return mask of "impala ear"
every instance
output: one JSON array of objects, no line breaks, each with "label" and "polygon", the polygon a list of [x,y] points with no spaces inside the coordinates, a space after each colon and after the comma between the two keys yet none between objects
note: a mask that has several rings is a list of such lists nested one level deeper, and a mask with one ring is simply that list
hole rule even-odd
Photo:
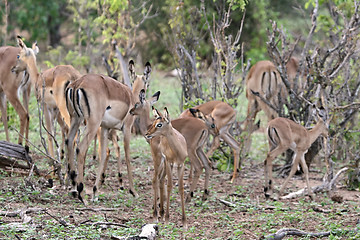
[{"label": "impala ear", "polygon": [[130,77],[133,79],[135,79],[136,75],[135,72],[134,62],[135,61],[131,60],[129,62],[129,69]]},{"label": "impala ear", "polygon": [[39,49],[37,43],[37,41],[36,41],[32,44],[32,48],[35,55],[37,55],[39,53]]},{"label": "impala ear", "polygon": [[149,79],[151,71],[152,71],[151,65],[148,61],[145,65],[144,75],[147,81]]},{"label": "impala ear", "polygon": [[160,95],[160,91],[156,92],[149,100],[150,105],[151,105],[155,104],[158,100]]},{"label": "impala ear", "polygon": [[21,37],[21,36],[18,35],[17,38],[17,43],[19,47],[24,49],[25,47],[26,49],[26,46]]},{"label": "impala ear", "polygon": [[195,114],[199,112],[199,110],[198,109],[190,108],[189,110],[191,114],[195,117],[197,117],[197,114]]},{"label": "impala ear", "polygon": [[145,90],[143,89],[142,88],[139,94],[139,100],[142,105],[145,101]]},{"label": "impala ear", "polygon": [[167,122],[170,122],[170,117],[166,106],[164,109],[164,117]]},{"label": "impala ear", "polygon": [[157,109],[155,109],[152,105],[153,114],[155,118],[156,119],[161,118],[161,114],[159,113]]}]

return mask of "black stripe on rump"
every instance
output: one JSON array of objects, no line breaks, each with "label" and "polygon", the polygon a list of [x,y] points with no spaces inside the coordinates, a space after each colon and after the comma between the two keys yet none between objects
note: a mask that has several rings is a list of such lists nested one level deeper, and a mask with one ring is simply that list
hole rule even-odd
[{"label": "black stripe on rump", "polygon": [[82,88],[78,89],[81,91],[84,97],[85,103],[87,107],[88,112],[88,116],[90,116],[90,107],[87,95],[84,89]]}]

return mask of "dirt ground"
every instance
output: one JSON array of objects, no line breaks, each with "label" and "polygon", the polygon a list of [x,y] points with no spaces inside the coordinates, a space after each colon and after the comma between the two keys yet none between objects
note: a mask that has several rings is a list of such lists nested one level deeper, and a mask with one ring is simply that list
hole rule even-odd
[{"label": "dirt ground", "polygon": [[[170,224],[166,225],[161,220],[159,224],[159,239],[260,239],[283,228],[294,228],[308,232],[334,232],[336,237],[330,239],[357,239],[350,236],[360,236],[351,232],[355,229],[359,230],[360,212],[359,204],[360,196],[359,191],[347,191],[340,179],[335,192],[331,195],[327,193],[318,193],[314,202],[308,197],[300,197],[295,199],[274,201],[265,199],[263,192],[263,164],[246,162],[232,185],[229,180],[230,173],[222,173],[217,170],[213,170],[210,180],[210,198],[205,202],[201,201],[203,181],[203,176],[193,199],[186,207],[189,228],[185,232],[182,228],[181,223],[180,200],[175,186],[171,197]],[[133,157],[132,165],[134,169],[135,183],[140,198],[134,199],[126,190],[121,191],[116,177],[117,173],[115,159],[110,160],[105,183],[101,190],[99,201],[94,203],[90,201],[87,206],[72,198],[56,179],[54,188],[46,187],[47,182],[43,177],[30,177],[31,186],[25,182],[26,175],[18,173],[16,169],[1,172],[0,197],[0,239],[116,239],[115,236],[126,236],[138,234],[142,224],[156,222],[152,217],[152,193],[151,178],[152,174],[151,159],[146,156]],[[87,178],[86,189],[89,196],[95,179],[95,161],[89,161],[86,167]],[[298,175],[290,182],[286,191],[291,192],[304,187],[304,182]],[[310,177],[312,186],[320,185],[322,177],[321,171],[312,171]],[[5,215],[3,211],[12,212],[23,209],[34,210],[25,214],[25,217],[20,214],[13,216]],[[285,179],[275,177],[275,186],[278,187]],[[128,186],[125,164],[123,162],[125,179],[124,186]],[[330,200],[333,195],[339,196],[336,201]],[[103,224],[100,222],[114,223],[118,225]],[[26,217],[30,217],[29,223],[25,223]],[[294,236],[292,239],[308,239]],[[185,175],[187,180],[189,166]],[[188,184],[186,179],[186,191],[188,191]],[[42,158],[32,157],[38,161]],[[42,209],[35,212],[34,208]]]}]

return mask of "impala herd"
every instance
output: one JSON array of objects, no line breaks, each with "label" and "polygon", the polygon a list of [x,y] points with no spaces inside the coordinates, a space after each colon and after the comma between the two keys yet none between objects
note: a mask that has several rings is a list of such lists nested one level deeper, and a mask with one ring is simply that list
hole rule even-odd
[{"label": "impala herd", "polygon": [[[159,100],[160,91],[155,93],[150,99],[145,98],[152,69],[150,63],[146,63],[143,75],[136,75],[133,61],[129,62],[129,74],[133,82],[132,87],[123,84],[107,76],[99,74],[81,74],[71,65],[60,65],[39,73],[36,63],[36,55],[39,50],[35,43],[32,48],[27,48],[21,37],[17,37],[18,47],[0,47],[0,109],[7,141],[9,141],[6,106],[8,99],[19,116],[20,120],[19,144],[28,139],[29,125],[29,114],[28,109],[30,90],[33,86],[38,101],[43,103],[43,112],[48,133],[49,154],[54,158],[53,137],[55,119],[60,124],[63,140],[61,149],[66,148],[67,181],[71,186],[71,192],[86,205],[84,180],[85,160],[90,143],[99,138],[99,165],[95,183],[93,187],[93,200],[97,199],[98,191],[105,178],[105,172],[109,158],[108,139],[113,141],[117,154],[118,176],[122,188],[121,162],[116,130],[122,131],[129,186],[129,191],[134,197],[138,196],[133,183],[130,152],[131,131],[135,118],[139,118],[139,128],[141,133],[147,140],[150,146],[154,167],[152,183],[154,193],[153,216],[156,220],[165,216],[165,222],[169,221],[170,196],[173,184],[172,167],[177,166],[177,179],[181,201],[182,223],[186,229],[187,221],[185,210],[185,202],[190,202],[202,172],[206,173],[202,200],[206,200],[209,193],[209,181],[212,169],[212,164],[209,158],[220,145],[221,138],[233,151],[234,167],[231,183],[235,180],[240,163],[240,143],[231,135],[230,130],[236,120],[236,111],[227,103],[220,101],[210,101],[186,110],[176,120],[171,120],[167,108],[161,113],[152,106]],[[266,132],[269,144],[269,151],[265,160],[265,197],[271,197],[273,192],[272,161],[280,154],[289,149],[294,150],[294,159],[290,173],[279,191],[280,196],[299,165],[303,168],[309,196],[314,197],[309,184],[308,170],[304,157],[310,146],[320,135],[327,136],[329,123],[320,118],[314,128],[310,130],[288,119],[279,117],[276,109],[282,104],[281,99],[287,98],[287,90],[274,64],[269,61],[260,61],[251,68],[246,79],[246,96],[248,100],[247,118],[245,119],[244,130],[253,129],[256,114],[260,111],[264,111],[269,121]],[[293,84],[299,63],[292,57],[286,66],[290,84]],[[184,186],[185,160],[190,159],[189,192],[185,197]],[[203,152],[210,135],[214,135],[210,150]],[[18,91],[23,92],[23,104],[19,101]],[[79,136],[79,129],[83,124],[84,130]],[[167,178],[167,193],[165,193],[165,178]],[[153,111],[154,121],[150,115],[150,107]],[[160,202],[160,208],[158,213],[158,198]],[[166,199],[166,212],[163,208]],[[300,82],[299,87],[304,87]]]}]

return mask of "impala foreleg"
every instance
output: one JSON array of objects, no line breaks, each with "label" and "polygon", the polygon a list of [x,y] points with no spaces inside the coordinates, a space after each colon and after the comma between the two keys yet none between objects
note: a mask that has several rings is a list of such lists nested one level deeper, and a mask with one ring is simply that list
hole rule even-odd
[{"label": "impala foreleg", "polygon": [[[179,164],[178,167],[178,172],[179,186],[179,190],[181,202],[182,216],[182,223],[184,228],[187,229],[187,221],[185,209],[185,204],[184,199],[185,201],[184,194],[184,173],[185,165],[183,164]],[[169,200],[169,197],[168,198]]]},{"label": "impala foreleg", "polygon": [[[169,163],[166,163],[166,167],[167,183],[167,194],[166,201],[167,201],[165,217],[165,223],[168,224],[169,222],[169,215],[170,201],[170,197],[172,190],[173,184],[172,173],[172,169]],[[180,182],[179,184],[179,190],[180,188]]]},{"label": "impala foreleg", "polygon": [[101,127],[100,140],[100,158],[98,170],[95,184],[93,188],[93,201],[97,201],[97,192],[100,188],[100,185],[102,185],[104,181],[105,177],[105,173],[107,165],[108,156],[107,155],[107,149],[108,143],[109,129],[108,129]]},{"label": "impala foreleg", "polygon": [[120,190],[124,190],[123,181],[123,177],[121,171],[122,167],[121,166],[121,156],[120,147],[117,141],[118,141],[118,137],[115,130],[111,130],[109,134],[110,134],[110,137],[113,143],[113,145],[115,149],[117,160],[118,175],[118,179],[120,186]]},{"label": "impala foreleg", "polygon": [[68,134],[69,130],[69,128],[66,124],[62,117],[60,113],[58,111],[57,116],[57,122],[58,122],[61,129],[62,135],[62,141],[60,149],[60,159],[63,159],[64,157],[65,152],[64,151],[65,145],[64,147],[65,141],[65,139]]},{"label": "impala foreleg", "polygon": [[214,135],[213,139],[210,149],[206,154],[207,158],[210,158],[213,154],[215,150],[219,148],[220,144],[220,139],[219,135],[215,136]]},{"label": "impala foreleg", "polygon": [[7,103],[6,96],[4,92],[3,92],[1,93],[0,94],[0,104],[1,118],[4,126],[4,130],[6,135],[6,141],[10,142],[9,135],[7,119]]},{"label": "impala foreleg", "polygon": [[302,154],[300,161],[300,163],[304,173],[309,195],[312,199],[315,199],[315,196],[309,183],[309,172],[308,167],[305,160],[305,154],[306,153]]},{"label": "impala foreleg", "polygon": [[43,114],[45,119],[46,133],[47,131],[48,141],[48,145],[49,153],[52,158],[55,158],[53,143],[53,139],[52,135],[54,134],[53,119],[51,111],[47,106],[45,103],[43,109],[44,109]]},{"label": "impala foreleg", "polygon": [[133,178],[132,169],[130,164],[131,160],[130,151],[130,143],[131,133],[130,126],[124,126],[123,132],[124,138],[124,145],[125,157],[127,168],[129,183],[129,191],[134,197],[138,197],[138,193],[135,190],[133,182]]},{"label": "impala foreleg", "polygon": [[197,149],[196,152],[203,165],[203,166],[205,169],[205,176],[204,191],[202,200],[204,201],[208,199],[207,198],[209,194],[209,182],[210,176],[212,169],[209,163],[208,159],[203,151],[202,147],[201,147]]}]

